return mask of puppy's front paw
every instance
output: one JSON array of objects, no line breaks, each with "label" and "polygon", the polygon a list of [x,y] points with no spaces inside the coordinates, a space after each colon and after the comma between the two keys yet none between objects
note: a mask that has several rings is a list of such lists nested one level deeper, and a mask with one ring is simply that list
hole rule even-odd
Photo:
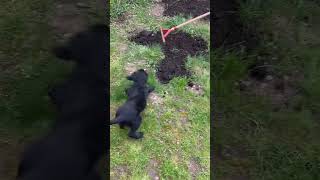
[{"label": "puppy's front paw", "polygon": [[134,132],[136,133],[131,133],[130,132],[129,137],[136,139],[140,139],[143,138],[143,132]]},{"label": "puppy's front paw", "polygon": [[138,132],[139,134],[139,139],[142,138],[143,138],[144,134],[143,132]]}]

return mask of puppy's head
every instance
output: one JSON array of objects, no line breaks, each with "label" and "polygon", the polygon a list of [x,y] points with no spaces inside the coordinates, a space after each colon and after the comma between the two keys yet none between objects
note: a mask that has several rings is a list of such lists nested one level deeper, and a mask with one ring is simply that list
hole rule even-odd
[{"label": "puppy's head", "polygon": [[138,69],[140,70],[134,72],[129,76],[126,78],[129,80],[140,83],[146,83],[148,78],[148,74],[147,74],[146,70],[142,69]]}]

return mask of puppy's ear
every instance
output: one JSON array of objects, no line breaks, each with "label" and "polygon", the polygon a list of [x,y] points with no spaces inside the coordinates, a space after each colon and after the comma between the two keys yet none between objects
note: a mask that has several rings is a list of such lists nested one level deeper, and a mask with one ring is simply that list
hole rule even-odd
[{"label": "puppy's ear", "polygon": [[72,58],[72,54],[71,50],[66,47],[57,47],[53,48],[53,54],[57,57],[64,60],[71,60]]}]

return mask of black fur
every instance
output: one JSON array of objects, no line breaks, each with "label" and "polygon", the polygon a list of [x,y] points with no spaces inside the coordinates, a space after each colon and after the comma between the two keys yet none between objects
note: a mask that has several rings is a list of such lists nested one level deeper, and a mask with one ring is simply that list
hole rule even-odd
[{"label": "black fur", "polygon": [[124,105],[123,105],[117,110],[115,119],[114,119],[110,121],[110,125],[115,124],[119,124],[120,128],[124,128],[125,126],[130,127],[130,131],[128,135],[128,136],[132,138],[139,139],[143,137],[143,133],[141,132],[137,132],[137,131],[141,124],[142,120],[140,113],[145,109],[148,95],[154,90],[154,87],[151,87],[147,86],[147,82],[148,74],[142,69],[140,69],[132,74],[126,78],[134,82],[132,86],[128,89],[126,91],[128,98]]},{"label": "black fur", "polygon": [[50,90],[49,95],[54,104],[57,106],[58,118],[52,130],[49,134],[30,145],[23,154],[18,171],[18,179],[25,180],[97,180],[101,179],[96,170],[97,163],[109,147],[106,149],[106,139],[109,138],[109,128],[106,127],[107,107],[108,86],[106,62],[108,58],[108,51],[107,46],[109,33],[107,26],[102,25],[98,25],[91,28],[87,31],[76,35],[65,45],[54,49],[55,55],[61,59],[74,61],[76,65],[68,80]]}]

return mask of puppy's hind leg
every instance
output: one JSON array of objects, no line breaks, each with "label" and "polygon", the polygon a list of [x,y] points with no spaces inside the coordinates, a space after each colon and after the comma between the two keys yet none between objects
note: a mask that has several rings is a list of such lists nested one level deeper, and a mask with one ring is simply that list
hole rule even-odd
[{"label": "puppy's hind leg", "polygon": [[143,132],[137,132],[137,131],[139,128],[141,124],[142,120],[141,116],[137,116],[136,121],[132,123],[132,125],[129,133],[128,136],[132,138],[137,139],[143,138]]},{"label": "puppy's hind leg", "polygon": [[119,127],[122,129],[126,128],[125,127],[125,124],[123,123],[119,123]]}]

